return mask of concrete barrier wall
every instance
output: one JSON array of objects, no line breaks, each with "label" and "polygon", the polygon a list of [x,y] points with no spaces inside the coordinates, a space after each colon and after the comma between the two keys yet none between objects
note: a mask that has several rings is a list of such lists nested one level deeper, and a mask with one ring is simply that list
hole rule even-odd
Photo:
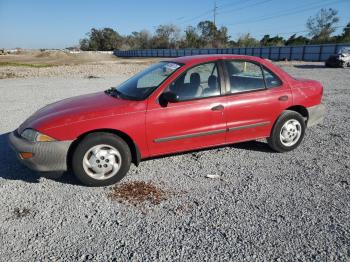
[{"label": "concrete barrier wall", "polygon": [[114,51],[114,54],[119,57],[172,57],[187,56],[205,54],[235,54],[257,56],[273,60],[287,60],[310,61],[325,61],[329,56],[338,52],[343,47],[350,47],[350,43],[342,43],[340,44],[307,45],[274,47],[240,48],[226,48],[222,49],[218,48],[188,49],[151,49],[129,50],[124,51],[118,50]]}]

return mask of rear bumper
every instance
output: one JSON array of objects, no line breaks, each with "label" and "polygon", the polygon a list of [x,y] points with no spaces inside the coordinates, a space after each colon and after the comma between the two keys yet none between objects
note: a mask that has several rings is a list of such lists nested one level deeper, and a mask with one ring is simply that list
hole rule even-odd
[{"label": "rear bumper", "polygon": [[[65,141],[43,142],[30,142],[20,137],[16,132],[9,133],[9,142],[14,151],[16,152],[17,156],[22,163],[31,169],[42,172],[63,171],[67,171],[67,153],[72,141]],[[33,153],[33,157],[25,159],[21,158],[19,153],[26,152]]]},{"label": "rear bumper", "polygon": [[320,104],[315,106],[309,107],[307,108],[309,117],[308,116],[307,126],[310,127],[318,124],[323,122],[324,117],[326,112],[326,109],[324,105],[322,104]]}]

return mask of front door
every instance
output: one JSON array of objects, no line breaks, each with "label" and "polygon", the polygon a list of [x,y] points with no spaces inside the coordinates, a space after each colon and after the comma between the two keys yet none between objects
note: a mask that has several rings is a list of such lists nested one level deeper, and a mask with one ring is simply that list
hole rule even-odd
[{"label": "front door", "polygon": [[225,142],[226,125],[225,120],[225,98],[221,96],[222,78],[218,63],[212,62],[195,66],[189,69],[182,74],[162,92],[174,92],[179,98],[178,102],[163,104],[158,101],[149,101],[148,109],[146,115],[146,131],[149,149],[151,156],[189,150],[221,144]]}]

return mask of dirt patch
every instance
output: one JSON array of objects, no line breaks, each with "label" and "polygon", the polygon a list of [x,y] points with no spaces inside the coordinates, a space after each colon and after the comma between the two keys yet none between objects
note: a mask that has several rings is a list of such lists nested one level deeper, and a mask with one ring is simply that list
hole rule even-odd
[{"label": "dirt patch", "polygon": [[120,202],[127,202],[132,204],[136,206],[145,202],[149,202],[156,205],[162,201],[166,199],[166,192],[163,190],[152,184],[141,181],[136,181],[134,182],[126,183],[114,186],[111,191],[108,195],[111,199],[116,200]]},{"label": "dirt patch", "polygon": [[57,59],[64,58],[62,59],[69,57],[68,54],[67,54],[63,52],[53,52],[43,51],[45,52],[40,52],[34,55],[34,57],[41,58],[53,58]]},{"label": "dirt patch", "polygon": [[15,74],[16,73],[11,72],[0,72],[0,79],[14,78],[18,76]]},{"label": "dirt patch", "polygon": [[90,75],[86,77],[88,78],[86,79],[96,79],[101,77],[99,77],[94,75]]},{"label": "dirt patch", "polygon": [[26,216],[30,214],[31,210],[30,212],[30,209],[26,208],[16,208],[13,210],[13,214],[15,218],[21,218]]}]

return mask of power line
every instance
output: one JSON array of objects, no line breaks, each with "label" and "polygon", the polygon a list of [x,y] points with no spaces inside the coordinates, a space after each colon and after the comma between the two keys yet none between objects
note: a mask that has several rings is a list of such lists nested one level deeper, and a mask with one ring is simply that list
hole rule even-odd
[{"label": "power line", "polygon": [[[309,32],[309,30],[299,30],[301,31],[286,32],[282,32],[275,34],[273,34],[273,35],[278,36],[283,35],[287,35],[291,34],[290,35],[302,33]],[[341,28],[345,29],[350,28],[350,27],[346,25],[341,25],[343,26],[335,26],[334,28],[336,29]],[[270,34],[264,33],[266,34],[257,34],[257,36],[271,35],[272,36],[272,34]]]},{"label": "power line", "polygon": [[253,20],[246,20],[246,21],[229,24],[226,25],[237,25],[253,23],[264,21],[285,16],[295,15],[295,14],[308,11],[312,9],[322,7],[328,5],[346,1],[348,0],[338,0],[332,2],[324,3],[314,6],[306,8],[296,9],[292,12],[290,12],[290,10],[280,13],[276,15],[268,16],[263,16],[257,19]]},{"label": "power line", "polygon": [[242,3],[243,2],[240,0],[237,1],[232,3],[233,2],[221,5],[218,6],[219,9],[230,7],[234,5],[237,7],[237,4],[239,8],[241,4],[244,4],[243,5],[247,3],[248,2],[253,1],[251,0],[247,0]]},{"label": "power line", "polygon": [[[225,24],[228,25],[236,25],[254,23],[268,20],[285,16],[289,16],[294,15],[298,13],[305,12],[312,9],[322,7],[328,5],[343,2],[347,0],[341,0],[331,1],[327,0],[320,3],[320,0],[314,2],[299,6],[298,7],[283,11],[275,15],[262,16],[257,19],[243,21],[232,24]],[[213,15],[213,21],[215,26],[217,22],[217,18],[218,14],[224,14],[242,10],[254,6],[264,4],[273,0],[268,0],[258,1],[253,4],[251,4],[237,8],[233,10],[229,10],[221,12],[217,12],[224,7],[232,5],[236,3],[228,3],[221,6],[217,4],[220,3],[220,0],[214,0],[214,8],[206,11],[196,16],[187,19],[183,20],[185,17],[179,17],[178,20],[182,20],[179,24],[184,24],[197,19],[204,17],[208,17],[211,12]],[[307,32],[307,30],[300,31],[292,32],[280,33],[285,34],[300,33]],[[248,2],[253,0],[246,0],[245,3]]]},{"label": "power line", "polygon": [[247,8],[255,6],[264,4],[273,1],[271,0],[265,0],[258,2],[245,6],[244,6],[240,8],[233,9],[224,11],[223,12],[219,12],[219,14],[225,14],[234,12],[243,10]]},{"label": "power line", "polygon": [[178,23],[180,24],[184,24],[203,17],[206,16],[207,18],[209,14],[213,12],[213,10],[211,9],[209,10],[207,10],[207,11],[200,14],[194,17],[190,18],[187,19],[181,22]]}]

